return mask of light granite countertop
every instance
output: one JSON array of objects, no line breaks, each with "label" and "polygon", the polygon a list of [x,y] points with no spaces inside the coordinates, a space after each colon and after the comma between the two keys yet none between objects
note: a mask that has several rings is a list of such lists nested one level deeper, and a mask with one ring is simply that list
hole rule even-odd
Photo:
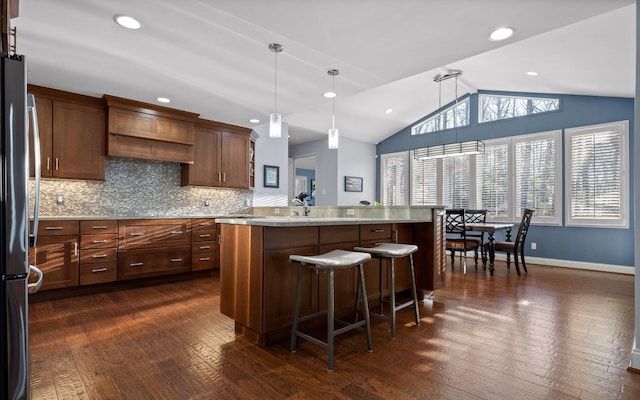
[{"label": "light granite countertop", "polygon": [[331,217],[310,217],[298,216],[284,217],[266,216],[255,218],[226,218],[216,219],[216,223],[228,224],[273,227],[319,226],[328,225],[351,225],[370,224],[393,223],[413,223],[430,222],[430,218],[426,219],[408,218],[367,218]]}]

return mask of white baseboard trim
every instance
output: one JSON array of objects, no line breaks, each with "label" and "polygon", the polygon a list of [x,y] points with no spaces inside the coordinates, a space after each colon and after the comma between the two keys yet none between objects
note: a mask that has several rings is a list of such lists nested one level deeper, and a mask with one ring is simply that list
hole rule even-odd
[{"label": "white baseboard trim", "polygon": [[[547,258],[535,257],[524,255],[528,264],[534,264],[548,266],[567,268],[586,270],[634,275],[635,275],[635,266],[627,266],[607,264],[586,262],[569,260],[564,260]],[[506,261],[506,254],[500,253],[496,255],[496,260]],[[473,258],[473,253],[468,251],[467,257]],[[511,255],[512,264],[513,262],[513,255]]]},{"label": "white baseboard trim", "polygon": [[630,362],[630,368],[632,368],[636,370],[640,370],[640,349],[634,348],[633,348],[631,353]]}]

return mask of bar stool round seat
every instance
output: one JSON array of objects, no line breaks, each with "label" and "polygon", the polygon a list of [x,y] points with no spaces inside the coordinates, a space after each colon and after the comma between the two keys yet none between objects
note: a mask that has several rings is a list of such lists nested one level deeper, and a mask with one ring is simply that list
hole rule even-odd
[{"label": "bar stool round seat", "polygon": [[[353,251],[366,252],[370,253],[375,258],[379,258],[379,313],[371,311],[370,316],[376,318],[389,321],[391,326],[391,338],[394,339],[396,335],[396,312],[409,306],[413,306],[416,325],[420,325],[419,309],[417,295],[413,257],[412,255],[418,250],[418,246],[409,244],[385,243],[381,243],[372,248],[362,247],[355,247]],[[395,259],[409,256],[410,264],[410,281],[412,293],[412,299],[398,305],[396,301],[395,278]],[[390,306],[389,315],[384,315],[383,304],[383,290],[382,286],[383,278],[382,260],[389,260],[389,300]]]},{"label": "bar stool round seat", "polygon": [[[299,263],[294,316],[290,347],[290,351],[295,352],[297,345],[297,338],[299,337],[319,345],[327,349],[328,353],[328,371],[333,371],[334,365],[334,344],[335,336],[364,326],[367,334],[368,351],[372,352],[372,340],[369,311],[367,299],[363,264],[371,259],[371,255],[367,253],[341,250],[334,250],[327,253],[313,256],[295,255],[289,255],[289,261]],[[334,282],[335,270],[351,268],[358,267],[358,294],[362,293],[363,312],[365,316],[364,320],[351,323],[335,319],[335,286]],[[325,310],[303,316],[299,316],[302,293],[303,275],[306,268],[318,273],[322,271],[328,273],[327,296],[327,309]],[[327,314],[327,341],[325,342],[298,329],[299,323]],[[335,329],[336,321],[342,325],[339,329]]]}]

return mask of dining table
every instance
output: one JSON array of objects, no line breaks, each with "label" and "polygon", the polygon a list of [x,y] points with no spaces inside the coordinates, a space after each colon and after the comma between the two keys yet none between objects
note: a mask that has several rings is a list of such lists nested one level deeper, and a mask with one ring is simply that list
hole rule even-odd
[{"label": "dining table", "polygon": [[[488,233],[488,247],[489,269],[490,275],[493,276],[495,255],[495,231],[505,230],[506,241],[511,241],[511,230],[515,224],[509,223],[499,223],[485,222],[483,223],[466,223],[465,228],[467,231],[484,232]],[[486,256],[483,254],[483,263],[486,267]]]}]

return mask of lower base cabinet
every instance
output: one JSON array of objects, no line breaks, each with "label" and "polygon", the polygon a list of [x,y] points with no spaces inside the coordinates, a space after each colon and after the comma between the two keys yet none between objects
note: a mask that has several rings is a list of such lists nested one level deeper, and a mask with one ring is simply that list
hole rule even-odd
[{"label": "lower base cabinet", "polygon": [[191,246],[178,247],[162,249],[149,249],[122,251],[118,253],[118,280],[125,280],[143,278],[191,271]]}]

